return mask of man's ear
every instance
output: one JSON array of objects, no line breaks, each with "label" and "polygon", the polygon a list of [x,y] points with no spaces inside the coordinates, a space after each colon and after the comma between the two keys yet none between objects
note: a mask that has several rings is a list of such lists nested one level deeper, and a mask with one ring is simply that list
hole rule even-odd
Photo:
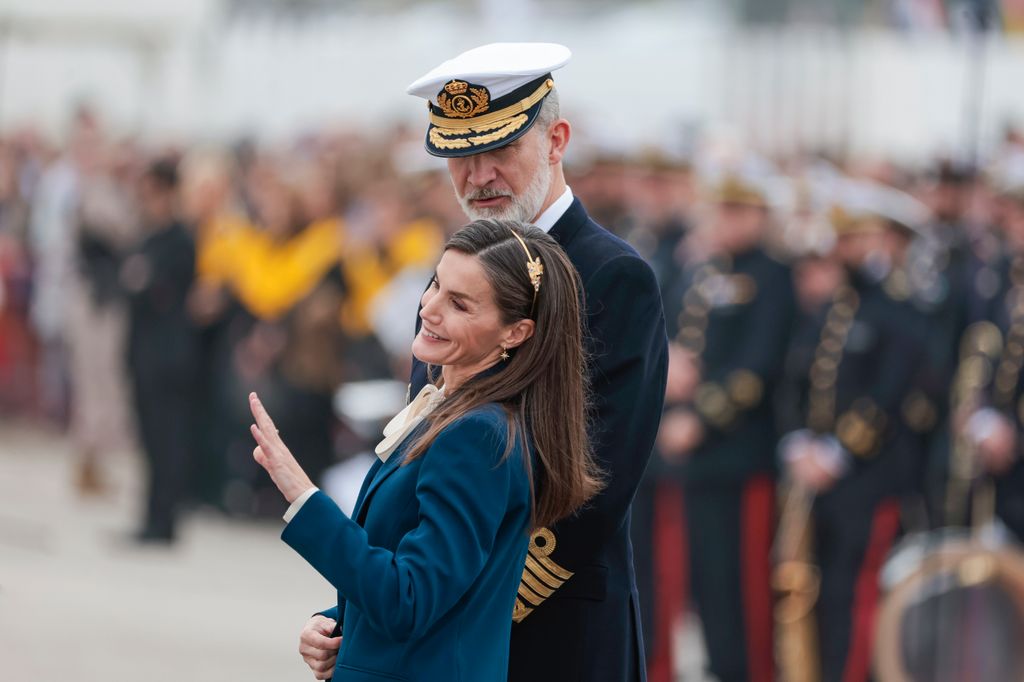
[{"label": "man's ear", "polygon": [[549,130],[548,137],[549,143],[548,162],[553,165],[561,162],[566,152],[571,135],[571,127],[568,121],[564,119],[559,119],[554,122]]},{"label": "man's ear", "polygon": [[505,336],[504,342],[504,346],[508,348],[513,348],[517,347],[533,336],[535,329],[535,321],[528,319],[522,319],[510,326]]}]

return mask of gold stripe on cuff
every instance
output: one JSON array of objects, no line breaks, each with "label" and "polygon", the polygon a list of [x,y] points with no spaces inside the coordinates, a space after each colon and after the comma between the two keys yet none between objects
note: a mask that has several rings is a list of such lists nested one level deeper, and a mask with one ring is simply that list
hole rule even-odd
[{"label": "gold stripe on cuff", "polygon": [[540,565],[532,555],[528,554],[526,560],[526,569],[528,569],[541,581],[550,587],[556,589],[560,587],[565,582],[552,574],[546,569]]},{"label": "gold stripe on cuff", "polygon": [[567,580],[573,576],[573,573],[565,569],[546,556],[540,555],[530,554],[549,572],[563,581]]},{"label": "gold stripe on cuff", "polygon": [[520,597],[533,606],[538,606],[545,601],[545,598],[539,596],[534,593],[521,582],[517,591]]},{"label": "gold stripe on cuff", "polygon": [[531,590],[542,597],[546,598],[551,596],[555,590],[545,585],[532,574],[525,569],[522,575],[522,582],[526,584]]}]

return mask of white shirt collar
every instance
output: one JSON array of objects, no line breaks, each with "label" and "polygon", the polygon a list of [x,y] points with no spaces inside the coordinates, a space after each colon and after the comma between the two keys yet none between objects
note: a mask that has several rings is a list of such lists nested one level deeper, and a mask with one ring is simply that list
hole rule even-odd
[{"label": "white shirt collar", "polygon": [[572,204],[574,197],[570,187],[566,185],[566,188],[562,195],[545,210],[533,223],[537,227],[545,232],[549,232],[554,225],[559,220]]}]

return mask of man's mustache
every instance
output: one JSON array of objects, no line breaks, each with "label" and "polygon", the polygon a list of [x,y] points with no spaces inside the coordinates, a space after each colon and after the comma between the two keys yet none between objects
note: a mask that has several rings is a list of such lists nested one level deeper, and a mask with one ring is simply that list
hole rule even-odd
[{"label": "man's mustache", "polygon": [[465,200],[470,201],[489,199],[491,198],[506,197],[513,198],[514,196],[512,192],[506,190],[502,190],[486,188],[481,188],[471,192],[464,197]]}]

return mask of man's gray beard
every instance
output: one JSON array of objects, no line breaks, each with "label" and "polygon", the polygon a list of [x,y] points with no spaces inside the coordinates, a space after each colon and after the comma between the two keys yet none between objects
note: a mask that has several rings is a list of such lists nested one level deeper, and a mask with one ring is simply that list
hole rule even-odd
[{"label": "man's gray beard", "polygon": [[[470,220],[479,220],[484,219],[517,221],[530,224],[539,214],[550,189],[553,175],[551,166],[545,162],[540,164],[540,168],[524,191],[521,196],[509,195],[510,202],[505,208],[474,208],[470,203],[470,199],[457,195],[458,200],[463,211]],[[473,197],[476,192],[470,192],[468,196]]]}]

